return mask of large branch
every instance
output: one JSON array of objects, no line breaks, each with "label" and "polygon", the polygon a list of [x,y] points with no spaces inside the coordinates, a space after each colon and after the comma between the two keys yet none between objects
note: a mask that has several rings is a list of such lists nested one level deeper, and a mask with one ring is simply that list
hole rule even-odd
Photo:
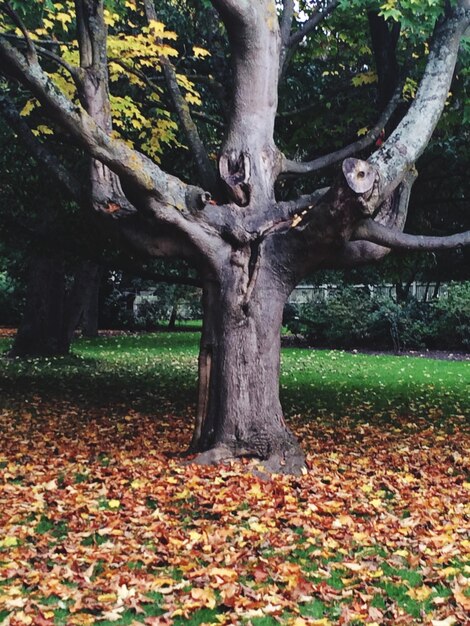
[{"label": "large branch", "polygon": [[[412,188],[417,176],[416,170],[412,169],[407,174],[401,184],[390,197],[386,199],[375,216],[373,220],[385,228],[397,231],[402,231],[406,221],[411,193]],[[389,254],[391,250],[390,248],[364,240],[349,240],[343,244],[341,248],[335,255],[330,265],[336,268],[353,267],[379,261]]]},{"label": "large branch", "polygon": [[460,0],[457,6],[447,12],[447,16],[436,25],[426,67],[415,98],[407,113],[391,135],[379,150],[373,154],[368,162],[377,169],[378,187],[377,203],[379,203],[392,192],[425,149],[440,118],[447,99],[456,62],[461,38],[470,23],[470,0]]},{"label": "large branch", "polygon": [[452,249],[457,247],[470,245],[470,231],[466,231],[461,233],[448,236],[437,237],[431,236],[413,235],[404,233],[399,230],[391,229],[376,222],[372,219],[368,218],[363,221],[354,231],[353,240],[359,240],[366,241],[390,248],[397,248],[411,250],[419,250],[426,251]]},{"label": "large branch", "polygon": [[282,169],[282,174],[287,175],[304,175],[309,174],[339,162],[365,149],[374,143],[377,139],[390,118],[396,109],[401,99],[401,85],[395,92],[387,107],[371,130],[362,138],[338,150],[308,162],[300,162],[283,158]]},{"label": "large branch", "polygon": [[233,89],[227,133],[219,159],[219,173],[228,195],[233,202],[241,206],[251,206],[256,210],[274,200],[274,185],[280,166],[279,152],[274,142],[274,126],[278,97],[277,89],[280,46],[280,33],[275,0],[259,0],[252,2],[245,0],[212,0],[226,27],[230,44],[233,69]]},{"label": "large branch", "polygon": [[[162,55],[160,59],[167,87],[172,101],[178,116],[181,126],[185,134],[191,151],[203,186],[210,191],[215,191],[216,183],[216,174],[205,147],[200,137],[197,127],[192,118],[189,106],[183,96],[177,81],[177,77],[175,69],[168,57]],[[146,16],[150,24],[152,20],[157,21],[157,14],[155,9],[154,0],[144,0],[144,4]]]},{"label": "large branch", "polygon": [[106,165],[121,178],[147,195],[154,196],[164,203],[182,210],[186,207],[186,195],[189,187],[177,178],[164,172],[154,163],[142,154],[128,147],[124,142],[111,138],[93,119],[83,108],[73,103],[57,88],[38,63],[29,61],[4,38],[0,35],[0,69],[4,72],[14,74],[37,98],[54,118],[56,122],[66,130],[79,145],[83,147],[94,157]]}]

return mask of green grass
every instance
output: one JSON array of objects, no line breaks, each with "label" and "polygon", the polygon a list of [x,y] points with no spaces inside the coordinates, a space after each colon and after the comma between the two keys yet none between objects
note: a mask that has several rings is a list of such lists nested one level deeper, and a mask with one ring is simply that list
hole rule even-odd
[{"label": "green grass", "polygon": [[[129,404],[140,410],[158,409],[164,411],[185,411],[194,406],[196,395],[197,358],[199,334],[194,332],[127,335],[76,340],[71,357],[59,358],[18,360],[2,359],[0,363],[1,378],[0,389],[6,396],[22,394],[28,396],[47,393],[48,397],[69,398],[100,406],[109,402]],[[435,412],[435,417],[470,413],[470,362],[441,361],[407,356],[368,355],[339,351],[290,348],[282,350],[281,398],[287,415],[299,414],[303,416],[322,415],[358,417],[382,413],[385,419],[398,414],[425,416]],[[0,351],[7,349],[10,340],[0,339]]]}]

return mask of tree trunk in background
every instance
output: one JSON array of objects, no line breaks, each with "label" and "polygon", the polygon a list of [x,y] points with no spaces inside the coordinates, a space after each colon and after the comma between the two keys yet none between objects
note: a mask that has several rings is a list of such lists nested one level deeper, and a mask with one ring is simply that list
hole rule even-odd
[{"label": "tree trunk in background", "polygon": [[168,324],[168,330],[171,331],[175,330],[176,324],[178,307],[178,303],[176,302],[175,302],[172,307],[172,308]]},{"label": "tree trunk in background", "polygon": [[25,310],[9,355],[17,357],[65,355],[69,353],[74,331],[81,324],[85,336],[96,336],[98,328],[98,298],[102,271],[99,265],[91,261],[83,261],[76,272],[71,292],[66,296],[66,278],[64,261],[61,257],[47,256],[42,252],[31,259],[28,279]]},{"label": "tree trunk in background", "polygon": [[99,292],[102,274],[102,268],[96,263],[89,260],[83,260],[75,272],[73,285],[67,299],[67,338],[70,345],[73,338],[74,331],[81,326],[84,335],[88,337],[93,337],[97,335],[98,329],[98,312]]},{"label": "tree trunk in background", "polygon": [[10,356],[50,356],[67,354],[69,350],[69,344],[66,338],[64,312],[65,286],[65,273],[64,262],[61,257],[48,257],[43,252],[33,256],[30,263],[28,278],[25,310],[12,348],[10,352]]}]

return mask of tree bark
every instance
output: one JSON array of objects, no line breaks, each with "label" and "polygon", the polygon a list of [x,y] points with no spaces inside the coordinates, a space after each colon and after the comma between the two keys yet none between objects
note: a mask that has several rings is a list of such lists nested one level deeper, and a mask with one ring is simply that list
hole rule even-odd
[{"label": "tree bark", "polygon": [[204,302],[212,323],[203,335],[199,365],[202,384],[200,388],[198,414],[201,422],[193,440],[192,449],[204,451],[196,458],[200,462],[213,463],[244,456],[261,459],[267,470],[277,472],[299,473],[304,465],[304,457],[296,440],[285,423],[279,397],[280,341],[283,308],[289,292],[280,285],[266,262],[248,278],[248,290],[244,268],[234,262],[230,266],[226,267],[221,282],[212,284],[206,292]]}]

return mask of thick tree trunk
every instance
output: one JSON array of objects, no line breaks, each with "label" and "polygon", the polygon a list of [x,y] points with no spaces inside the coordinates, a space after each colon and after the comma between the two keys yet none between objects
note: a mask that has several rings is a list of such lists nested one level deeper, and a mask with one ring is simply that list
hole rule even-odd
[{"label": "thick tree trunk", "polygon": [[304,456],[295,438],[285,423],[279,397],[280,337],[283,307],[288,294],[267,268],[259,273],[248,290],[240,289],[244,281],[243,268],[232,264],[224,273],[222,284],[212,284],[204,297],[205,314],[209,316],[210,324],[202,338],[199,370],[201,379],[198,410],[199,424],[193,440],[193,448],[205,451],[197,457],[200,462],[212,463],[231,458],[245,456],[261,459],[267,470],[278,472],[299,473],[304,465]]},{"label": "thick tree trunk", "polygon": [[28,280],[25,310],[12,348],[10,352],[10,356],[50,356],[67,354],[70,346],[66,336],[64,318],[65,277],[64,262],[62,258],[48,256],[40,253],[31,258]]}]

